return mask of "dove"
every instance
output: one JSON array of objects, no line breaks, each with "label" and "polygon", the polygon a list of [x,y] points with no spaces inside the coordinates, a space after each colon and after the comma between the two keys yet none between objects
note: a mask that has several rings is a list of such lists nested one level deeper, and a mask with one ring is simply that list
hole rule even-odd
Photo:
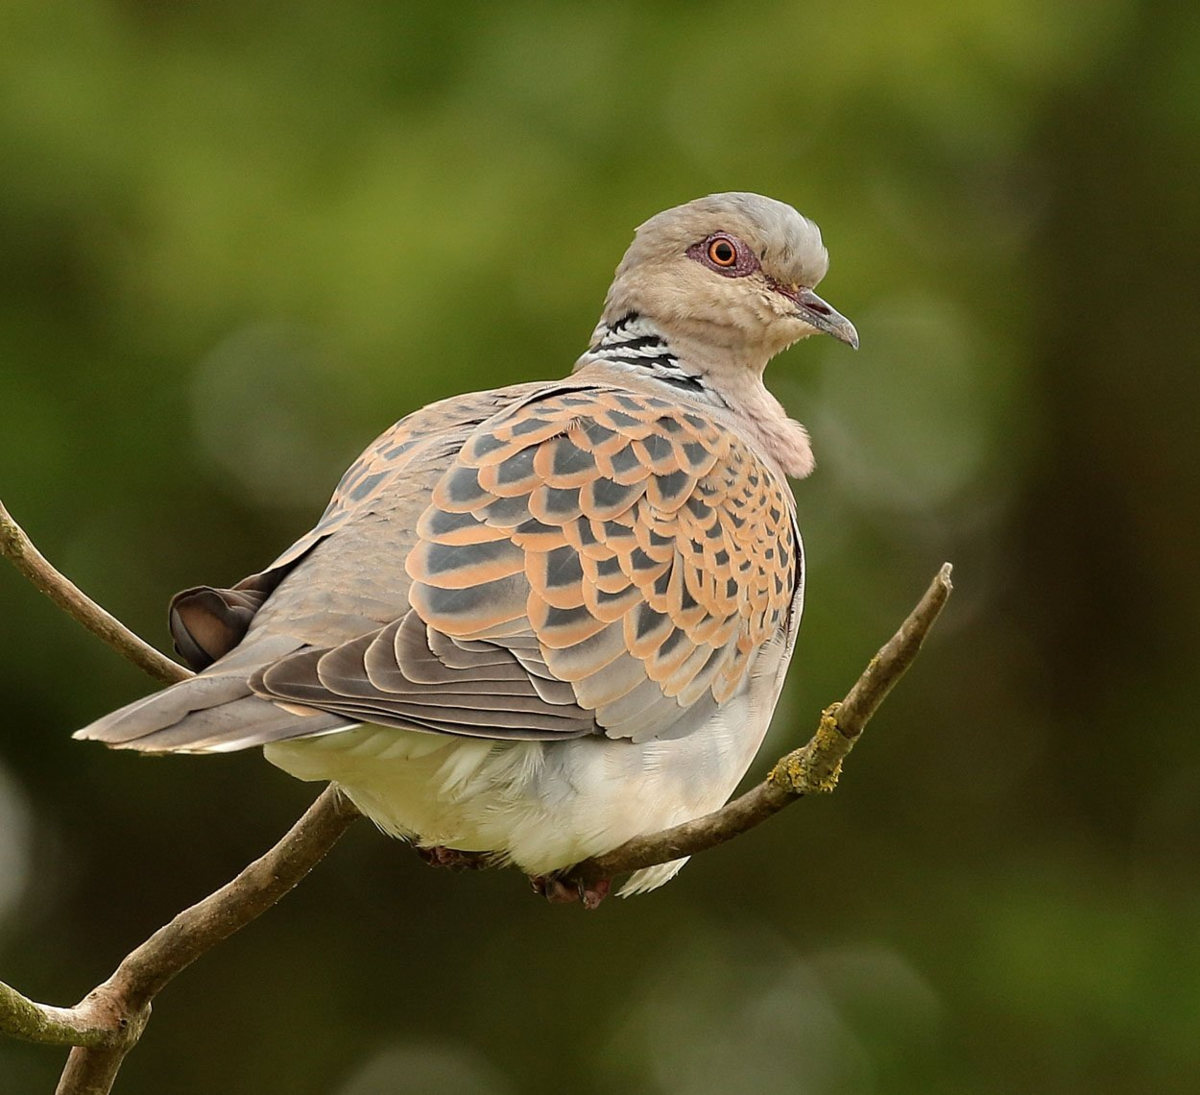
[{"label": "dove", "polygon": [[[723,193],[668,209],[641,224],[619,265],[586,349],[566,379],[527,383],[448,398],[407,415],[382,434],[345,473],[317,525],[260,572],[227,589],[201,586],[176,595],[168,616],[176,649],[197,674],[95,721],[74,736],[147,753],[215,753],[261,747],[268,761],[301,780],[332,782],[376,825],[446,863],[461,855],[517,866],[548,893],[573,864],[721,807],[744,775],[764,739],[793,653],[804,600],[804,560],[790,478],[805,478],[815,466],[808,435],[763,385],[764,366],[780,351],[817,332],[858,347],[855,327],[813,291],[829,267],[819,228],[789,205],[752,193]],[[684,859],[635,872],[620,893],[650,891],[675,876]],[[609,890],[606,880],[581,897],[593,905]]]}]

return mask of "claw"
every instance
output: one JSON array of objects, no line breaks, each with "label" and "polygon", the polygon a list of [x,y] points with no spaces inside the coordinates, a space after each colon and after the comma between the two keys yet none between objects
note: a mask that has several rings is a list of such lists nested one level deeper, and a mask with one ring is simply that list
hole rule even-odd
[{"label": "claw", "polygon": [[589,885],[581,881],[578,885],[580,899],[586,910],[595,910],[608,894],[611,887],[611,879],[600,879]]}]

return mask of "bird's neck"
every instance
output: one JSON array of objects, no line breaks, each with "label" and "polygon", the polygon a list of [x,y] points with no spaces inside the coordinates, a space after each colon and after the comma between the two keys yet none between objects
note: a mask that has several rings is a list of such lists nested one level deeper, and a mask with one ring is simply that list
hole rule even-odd
[{"label": "bird's neck", "polygon": [[588,350],[577,360],[573,371],[619,378],[638,386],[646,383],[660,385],[688,399],[713,407],[721,418],[732,417],[757,444],[758,448],[788,474],[799,479],[810,474],[815,463],[805,427],[789,418],[783,408],[763,385],[762,374],[766,361],[741,360],[736,346],[724,346],[707,331],[672,331],[669,336],[649,318],[630,312],[611,322],[602,320],[594,330]]},{"label": "bird's neck", "polygon": [[629,372],[636,377],[656,380],[707,401],[713,399],[714,394],[707,384],[702,370],[686,363],[686,354],[650,320],[633,311],[610,323],[602,320],[594,330],[588,349],[578,360],[574,368],[576,372],[589,365],[608,364]]}]

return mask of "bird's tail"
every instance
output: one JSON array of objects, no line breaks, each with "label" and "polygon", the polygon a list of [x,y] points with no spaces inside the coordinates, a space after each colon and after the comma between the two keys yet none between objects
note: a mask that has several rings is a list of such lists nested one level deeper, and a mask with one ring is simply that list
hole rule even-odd
[{"label": "bird's tail", "polygon": [[244,643],[203,672],[125,706],[75,732],[74,738],[100,741],[112,747],[149,752],[227,752],[273,742],[325,733],[355,725],[350,719],[295,705],[281,705],[254,695],[247,682],[252,670],[295,650],[299,644],[285,636],[275,636],[258,642]]}]

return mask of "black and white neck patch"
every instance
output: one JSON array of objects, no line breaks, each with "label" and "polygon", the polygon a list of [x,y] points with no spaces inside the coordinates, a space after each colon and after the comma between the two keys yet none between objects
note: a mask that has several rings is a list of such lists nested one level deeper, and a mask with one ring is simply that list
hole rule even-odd
[{"label": "black and white neck patch", "polygon": [[587,353],[588,358],[644,370],[656,379],[680,389],[699,394],[707,394],[709,390],[700,376],[689,371],[674,354],[666,340],[650,321],[631,311],[610,325],[602,325],[596,332],[597,340]]}]

